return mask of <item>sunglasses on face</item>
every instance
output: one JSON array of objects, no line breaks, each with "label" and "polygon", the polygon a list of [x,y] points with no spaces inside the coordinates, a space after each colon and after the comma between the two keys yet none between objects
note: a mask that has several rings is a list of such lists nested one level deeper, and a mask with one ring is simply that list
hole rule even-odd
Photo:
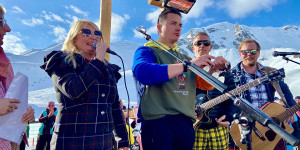
[{"label": "sunglasses on face", "polygon": [[48,105],[48,107],[54,107],[54,105],[50,105],[52,104]]},{"label": "sunglasses on face", "polygon": [[249,50],[241,50],[242,55],[248,55],[250,53],[252,55],[254,55],[258,53],[258,50],[256,49],[253,49]]},{"label": "sunglasses on face", "polygon": [[6,24],[6,19],[2,18],[0,18],[1,25],[2,25],[4,29]]},{"label": "sunglasses on face", "polygon": [[[90,29],[86,29],[85,28],[81,29],[82,34],[87,37],[90,37],[92,33]],[[101,38],[102,36],[102,32],[97,30],[96,31],[95,29],[94,34],[97,38]]]},{"label": "sunglasses on face", "polygon": [[206,40],[200,40],[198,41],[197,41],[193,44],[196,46],[201,46],[201,44],[204,44],[204,46],[210,46],[211,42],[210,44],[210,41]]}]

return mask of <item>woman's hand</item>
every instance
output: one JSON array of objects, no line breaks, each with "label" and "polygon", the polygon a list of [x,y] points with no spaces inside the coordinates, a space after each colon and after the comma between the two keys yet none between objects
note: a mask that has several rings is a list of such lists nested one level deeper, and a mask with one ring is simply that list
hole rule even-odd
[{"label": "woman's hand", "polygon": [[34,111],[31,106],[28,106],[27,109],[26,113],[23,114],[22,121],[24,123],[31,122],[35,120],[34,115]]},{"label": "woman's hand", "polygon": [[17,105],[16,104],[20,103],[20,101],[16,99],[10,98],[2,98],[4,99],[0,99],[0,116],[8,114],[8,113],[13,112],[14,109],[17,109]]},{"label": "woman's hand", "polygon": [[48,115],[48,117],[54,116],[53,115],[54,111],[55,110],[51,109]]},{"label": "woman's hand", "polygon": [[97,43],[96,48],[96,56],[95,57],[101,61],[103,61],[105,58],[106,50],[110,47],[108,45],[102,42],[98,42],[100,43]]}]

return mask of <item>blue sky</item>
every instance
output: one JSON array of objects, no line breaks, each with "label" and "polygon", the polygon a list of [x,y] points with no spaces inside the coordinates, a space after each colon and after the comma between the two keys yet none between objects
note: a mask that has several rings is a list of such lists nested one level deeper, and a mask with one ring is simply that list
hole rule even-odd
[{"label": "blue sky", "polygon": [[[6,52],[18,54],[23,51],[31,49],[40,49],[45,48],[58,42],[64,40],[72,24],[79,19],[87,19],[99,24],[100,8],[100,0],[91,0],[87,1],[77,0],[52,0],[48,1],[40,0],[0,0],[0,2],[7,10],[5,17],[12,30],[12,32],[6,34],[3,46]],[[287,25],[293,25],[300,26],[300,0],[198,0],[188,15],[183,15],[183,23],[182,34],[188,31],[192,28],[198,28],[205,27],[212,24],[226,21],[232,23],[236,23],[249,26],[258,26],[263,27],[268,26],[279,27]],[[111,42],[116,42],[126,40],[141,43],[147,42],[142,38],[140,34],[135,32],[135,28],[143,25],[148,29],[148,33],[152,35],[153,39],[157,39],[156,25],[157,17],[161,10],[158,7],[147,4],[147,0],[112,0],[112,21]]]}]

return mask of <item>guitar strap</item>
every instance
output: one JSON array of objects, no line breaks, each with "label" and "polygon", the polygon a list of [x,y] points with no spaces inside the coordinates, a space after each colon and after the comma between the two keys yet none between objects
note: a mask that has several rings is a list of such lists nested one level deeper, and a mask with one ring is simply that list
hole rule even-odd
[{"label": "guitar strap", "polygon": [[[271,81],[271,83],[272,85],[280,96],[282,100],[288,108],[289,107],[290,107],[287,102],[283,93],[279,84],[279,81],[277,80],[273,80],[275,81]],[[262,70],[267,73],[270,73],[276,71],[276,69],[274,68],[270,68],[272,67],[265,66]]]}]

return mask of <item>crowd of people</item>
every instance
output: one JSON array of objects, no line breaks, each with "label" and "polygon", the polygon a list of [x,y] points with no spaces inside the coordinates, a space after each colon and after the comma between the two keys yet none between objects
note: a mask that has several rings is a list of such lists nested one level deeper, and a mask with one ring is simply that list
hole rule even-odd
[{"label": "crowd of people", "polygon": [[[193,38],[192,42],[193,58],[181,53],[176,43],[180,38],[182,26],[182,17],[180,12],[174,9],[164,9],[159,15],[157,23],[158,43],[168,51],[185,62],[182,62],[168,53],[152,41],[146,43],[135,51],[132,69],[139,97],[138,117],[130,124],[128,110],[124,106],[118,95],[117,83],[121,76],[118,65],[112,64],[105,59],[106,50],[110,47],[103,40],[103,35],[96,24],[87,20],[78,20],[71,27],[65,40],[61,51],[53,51],[44,57],[44,63],[41,67],[53,81],[59,106],[57,109],[54,102],[49,102],[46,109],[41,113],[38,120],[41,122],[36,149],[73,149],[98,149],[108,150],[113,149],[128,150],[134,141],[132,131],[140,122],[141,130],[142,149],[147,150],[199,150],[203,149],[212,150],[240,149],[235,144],[230,134],[230,127],[234,120],[234,114],[240,114],[241,110],[233,105],[233,101],[229,100],[216,105],[211,111],[205,111],[201,114],[195,113],[196,106],[200,105],[224,94],[189,69],[187,61],[203,69],[208,67],[208,73],[224,77],[224,83],[227,87],[226,92],[233,90],[245,84],[253,81],[277,69],[262,65],[258,61],[261,51],[260,43],[252,39],[245,39],[239,46],[237,51],[242,61],[230,69],[230,62],[221,56],[211,56],[212,43],[208,34],[204,32],[197,33]],[[279,94],[286,108],[292,107],[300,102],[299,95],[294,99],[287,84],[282,79],[274,82],[260,84],[239,93],[233,93],[246,100],[259,109],[267,102],[274,102],[275,92]],[[2,47],[0,47],[0,115],[2,116],[10,113],[17,109],[18,99],[4,98],[6,92],[14,76],[11,64]],[[0,45],[3,45],[3,36],[11,30],[4,17],[5,8],[0,4]],[[295,136],[299,135],[299,124],[300,110],[285,120],[294,127]],[[0,138],[0,149],[18,149],[19,144]],[[29,106],[23,117],[22,122],[26,123],[34,121],[34,110]],[[286,149],[287,142],[282,139],[273,149]],[[202,94],[202,98],[196,100],[196,96]],[[93,46],[94,42],[98,42],[95,48]],[[116,142],[116,135],[120,140]]]}]

